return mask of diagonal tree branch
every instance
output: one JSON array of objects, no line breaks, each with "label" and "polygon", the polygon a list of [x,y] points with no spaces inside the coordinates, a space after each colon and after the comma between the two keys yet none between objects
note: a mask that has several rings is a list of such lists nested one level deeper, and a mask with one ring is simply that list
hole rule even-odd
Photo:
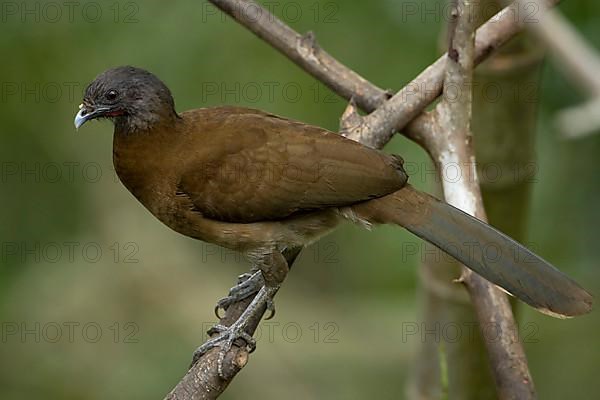
[{"label": "diagonal tree branch", "polygon": [[345,99],[356,98],[360,107],[371,112],[391,96],[388,93],[369,82],[352,70],[341,63],[321,48],[316,41],[315,36],[311,31],[302,36],[253,0],[209,0],[216,6],[235,20],[272,46]]},{"label": "diagonal tree branch", "polygon": [[[319,47],[313,34],[300,35],[252,0],[211,0],[211,2],[270,44],[344,98],[353,99],[360,108],[369,112],[386,105],[386,112],[372,113],[366,123],[361,119],[354,119],[360,123],[350,133],[360,132],[357,138],[363,144],[374,147],[383,147],[391,138],[395,131],[404,128],[407,123],[418,117],[408,128],[405,134],[422,145],[431,154],[436,139],[435,122],[431,114],[423,114],[423,110],[441,94],[446,55],[442,56],[393,97],[342,64]],[[223,391],[247,361],[248,355],[246,348],[234,346],[227,356],[224,367],[224,376],[219,377],[216,366],[217,354],[216,349],[203,355],[168,395],[166,399],[214,399]],[[479,63],[512,37],[519,32],[522,24],[517,15],[515,6],[510,5],[478,29],[474,49],[475,63]],[[248,299],[229,307],[220,324],[229,325],[238,317],[252,299]],[[497,346],[506,346],[505,353],[518,354],[523,352],[518,342],[501,343]],[[296,249],[294,253],[286,257],[290,266],[300,250]],[[253,333],[259,321],[249,325],[249,333]],[[495,302],[484,302],[484,307],[494,306]],[[548,0],[547,5],[555,4],[559,0]],[[510,374],[510,367],[499,369]],[[499,377],[497,382],[504,382],[503,377]],[[371,128],[360,130],[363,125]],[[352,108],[347,114],[352,115]],[[486,321],[499,322],[488,319]]]}]

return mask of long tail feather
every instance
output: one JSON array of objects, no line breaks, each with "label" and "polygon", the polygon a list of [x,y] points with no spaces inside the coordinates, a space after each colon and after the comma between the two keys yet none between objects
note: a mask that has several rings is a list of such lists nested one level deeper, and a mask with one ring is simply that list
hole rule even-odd
[{"label": "long tail feather", "polygon": [[591,310],[592,296],[574,281],[546,261],[506,235],[476,218],[407,185],[406,187],[387,196],[359,204],[352,207],[353,212],[361,219],[374,223],[394,223],[402,226],[416,235],[440,248],[477,273],[543,313],[562,318],[575,316],[587,313]]}]

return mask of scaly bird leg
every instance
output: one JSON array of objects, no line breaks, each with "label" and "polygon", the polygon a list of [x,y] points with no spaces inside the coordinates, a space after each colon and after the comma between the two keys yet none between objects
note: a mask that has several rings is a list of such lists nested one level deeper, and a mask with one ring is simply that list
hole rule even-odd
[{"label": "scaly bird leg", "polygon": [[[233,304],[243,300],[257,293],[265,284],[265,282],[261,271],[257,268],[252,268],[250,272],[242,274],[238,278],[237,284],[231,288],[227,296],[219,300],[218,301],[215,307],[215,315],[220,319],[223,317],[219,314],[219,310],[226,310]],[[267,311],[269,311],[269,315],[265,319],[271,319],[275,314],[274,302],[270,299],[267,303]]]},{"label": "scaly bird leg", "polygon": [[[244,275],[240,276],[242,286],[249,279],[254,279],[255,283],[248,284],[250,287],[257,282],[265,282],[252,301],[236,321],[229,327],[219,324],[215,325],[208,333],[212,335],[217,334],[195,350],[192,363],[193,366],[203,354],[216,347],[220,347],[217,366],[219,375],[223,377],[223,363],[226,355],[234,344],[239,344],[242,340],[251,353],[256,347],[255,341],[247,331],[249,322],[261,318],[264,307],[268,308],[281,283],[285,278],[289,269],[287,260],[281,252],[274,251],[261,258],[259,264],[261,270],[251,274],[245,279]],[[256,273],[260,275],[260,280],[256,277]],[[245,292],[247,288],[243,288],[240,292]]]}]

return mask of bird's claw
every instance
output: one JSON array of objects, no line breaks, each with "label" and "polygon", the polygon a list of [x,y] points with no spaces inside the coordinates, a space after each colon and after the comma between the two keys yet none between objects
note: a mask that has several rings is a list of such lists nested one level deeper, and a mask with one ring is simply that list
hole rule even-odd
[{"label": "bird's claw", "polygon": [[273,318],[275,315],[275,313],[276,311],[274,302],[272,298],[268,298],[266,302],[266,311],[270,312],[269,313],[268,316],[265,317],[265,320],[269,320]]},{"label": "bird's claw", "polygon": [[[200,359],[200,357],[210,350],[216,347],[220,347],[217,363],[219,377],[223,377],[223,366],[225,357],[235,343],[241,348],[245,347],[249,353],[253,352],[256,348],[256,342],[254,338],[244,330],[243,326],[235,322],[232,326],[228,327],[218,324],[212,327],[207,333],[212,336],[218,332],[218,335],[208,340],[194,351],[193,358],[190,368]],[[245,343],[240,343],[242,341]]]},{"label": "bird's claw", "polygon": [[[245,299],[257,293],[264,285],[264,279],[261,271],[252,271],[254,272],[245,273],[239,276],[237,285],[231,288],[227,296],[217,301],[214,311],[217,318],[221,319],[220,310],[227,310],[230,305]],[[269,311],[269,315],[265,319],[270,319],[274,317],[275,313],[274,301],[268,299],[267,304],[267,311]]]},{"label": "bird's claw", "polygon": [[[246,330],[250,322],[261,318],[263,311],[263,307],[268,307],[269,303],[279,288],[279,286],[262,286],[250,303],[234,323],[229,327],[219,324],[214,327],[208,332],[211,336],[217,334],[217,336],[213,337],[195,350],[193,358],[192,366],[197,363],[200,357],[208,351],[216,347],[220,347],[217,361],[218,375],[224,378],[223,371],[223,366],[226,355],[232,347],[235,344],[241,348],[245,347],[248,352],[252,352],[256,347],[256,342]],[[238,342],[239,338],[243,343]]]}]

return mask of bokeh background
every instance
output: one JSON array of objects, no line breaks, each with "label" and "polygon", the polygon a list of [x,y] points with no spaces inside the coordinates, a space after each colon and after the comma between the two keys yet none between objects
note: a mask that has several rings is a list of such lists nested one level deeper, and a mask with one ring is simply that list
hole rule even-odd
[{"label": "bokeh background", "polygon": [[[72,122],[86,84],[107,67],[128,64],[144,67],[160,76],[173,91],[178,111],[226,103],[254,107],[335,130],[345,102],[205,1],[122,1],[2,2],[0,19],[0,130],[0,390],[2,399],[55,399],[162,398],[185,373],[193,349],[205,339],[205,330],[215,321],[212,307],[249,265],[228,251],[183,237],[157,222],[118,182],[111,165],[112,127],[108,122],[92,122],[76,133]],[[418,256],[403,254],[403,243],[417,243],[411,235],[399,229],[381,228],[369,233],[353,226],[346,226],[305,251],[277,298],[278,316],[261,327],[258,350],[222,398],[307,399],[402,398],[422,337],[406,334],[406,326],[420,322]],[[575,141],[560,140],[550,121],[556,111],[584,100],[549,60],[544,69],[536,148],[538,168],[528,220],[528,239],[542,255],[596,293],[600,293],[599,251],[600,139],[598,135]],[[299,32],[313,30],[324,49],[379,86],[398,90],[438,56],[438,40],[445,20],[439,13],[403,15],[401,0],[381,0],[366,2],[296,0],[269,2],[275,13]],[[600,356],[598,312],[569,321],[551,319],[522,306],[521,323],[528,325],[526,349],[540,399],[599,398],[600,382],[596,376]],[[600,48],[600,3],[589,1],[565,1],[561,9],[591,43]],[[419,165],[428,165],[423,150],[399,136],[386,148]],[[431,9],[443,3],[423,0],[417,6]],[[414,179],[415,186],[430,188],[431,182]]]}]

